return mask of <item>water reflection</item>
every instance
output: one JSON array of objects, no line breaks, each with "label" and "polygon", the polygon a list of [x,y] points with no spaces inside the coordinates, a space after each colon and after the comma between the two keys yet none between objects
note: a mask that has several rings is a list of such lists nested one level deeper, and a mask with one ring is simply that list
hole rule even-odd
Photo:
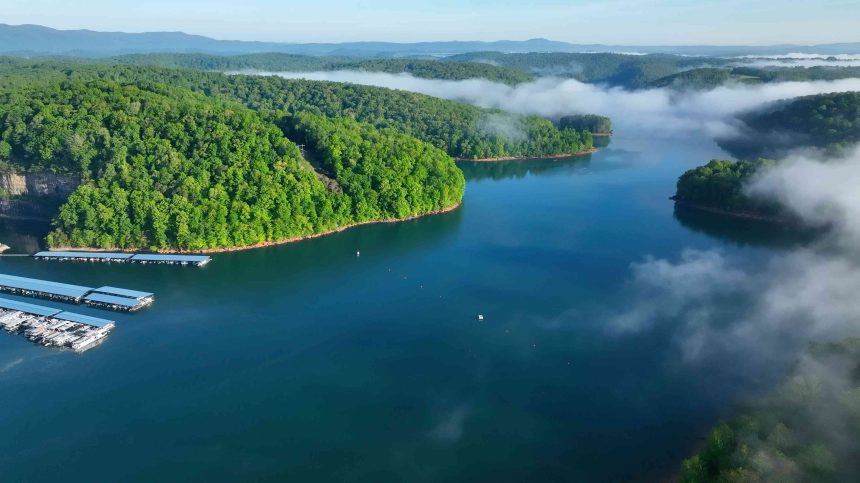
[{"label": "water reflection", "polygon": [[218,263],[206,268],[215,271],[225,271],[236,277],[246,277],[257,280],[276,280],[284,276],[284,267],[288,267],[291,278],[297,279],[310,274],[339,269],[356,259],[356,253],[361,252],[362,261],[372,261],[380,257],[404,256],[431,246],[439,245],[441,241],[456,232],[468,207],[465,205],[451,212],[403,222],[374,224],[351,228],[339,233],[300,242],[265,248],[218,254]]},{"label": "water reflection", "polygon": [[464,173],[467,181],[475,181],[488,179],[499,180],[514,178],[522,178],[528,175],[535,175],[564,168],[585,169],[590,163],[592,156],[587,155],[568,158],[550,159],[522,160],[487,162],[463,161],[457,163]]},{"label": "water reflection", "polygon": [[776,248],[790,248],[810,244],[822,231],[781,224],[740,218],[703,211],[675,204],[674,216],[683,226],[696,232],[703,233],[714,238],[741,246],[749,245]]},{"label": "water reflection", "polygon": [[44,238],[50,230],[50,223],[46,221],[4,219],[0,218],[0,242],[9,246],[11,248],[4,253],[34,253],[44,248]]},{"label": "water reflection", "polygon": [[593,136],[593,146],[597,148],[603,148],[608,146],[611,142],[611,136]]}]

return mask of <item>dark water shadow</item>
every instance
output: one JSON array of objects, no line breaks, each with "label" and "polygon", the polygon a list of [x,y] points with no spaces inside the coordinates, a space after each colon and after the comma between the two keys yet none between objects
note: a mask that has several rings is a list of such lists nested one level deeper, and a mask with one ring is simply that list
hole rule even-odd
[{"label": "dark water shadow", "polygon": [[759,246],[773,248],[792,248],[811,244],[823,234],[823,229],[804,228],[794,225],[747,219],[714,213],[676,204],[674,210],[674,217],[685,227],[695,232],[702,233],[711,237],[740,246]]},{"label": "dark water shadow", "polygon": [[288,244],[241,251],[212,254],[213,262],[206,268],[214,275],[228,273],[233,277],[260,281],[282,279],[286,271],[294,280],[308,274],[337,270],[356,261],[357,251],[361,253],[360,260],[364,262],[379,261],[409,255],[430,246],[438,245],[444,239],[456,233],[461,224],[467,206],[462,206],[454,211],[403,222],[366,225],[348,229],[342,232]]},{"label": "dark water shadow", "polygon": [[593,136],[593,146],[596,148],[604,148],[609,146],[611,142],[611,136]]},{"label": "dark water shadow", "polygon": [[8,254],[27,253],[33,253],[45,248],[45,237],[50,230],[50,222],[43,221],[7,219],[0,218],[0,242],[7,245],[11,248],[4,253]]}]

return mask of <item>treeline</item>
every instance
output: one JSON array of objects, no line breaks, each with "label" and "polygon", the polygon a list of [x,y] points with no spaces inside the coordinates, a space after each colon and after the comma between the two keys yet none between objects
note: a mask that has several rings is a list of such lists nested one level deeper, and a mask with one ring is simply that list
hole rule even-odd
[{"label": "treeline", "polygon": [[382,132],[351,120],[331,120],[302,114],[294,125],[296,133],[326,132],[330,136],[314,144],[327,158],[348,165],[334,179],[344,188],[343,192],[326,188],[276,123],[275,113],[260,114],[236,104],[209,98],[178,87],[143,81],[136,85],[123,85],[109,80],[48,83],[3,94],[0,100],[0,157],[7,167],[24,170],[46,170],[81,174],[83,182],[61,208],[47,241],[52,246],[194,250],[251,245],[319,233],[356,222],[427,213],[458,203],[463,193],[463,177],[450,158],[428,144],[390,130]]},{"label": "treeline", "polygon": [[779,82],[828,81],[850,78],[860,78],[860,67],[842,67],[826,66],[804,67],[749,67],[742,66],[731,68],[716,68],[712,67],[691,69],[680,72],[652,81],[648,87],[659,88],[669,88],[695,90],[707,90],[731,83],[757,84]]},{"label": "treeline", "polygon": [[814,345],[800,362],[785,383],[772,394],[744,408],[738,416],[714,429],[702,450],[683,462],[679,481],[687,483],[730,482],[773,482],[780,481],[813,482],[858,481],[860,477],[860,363],[860,339],[850,338],[839,343]]},{"label": "treeline", "polygon": [[702,208],[708,208],[730,213],[757,215],[765,217],[776,217],[780,214],[777,206],[772,203],[749,197],[744,191],[745,186],[758,171],[774,164],[773,161],[761,159],[736,161],[715,159],[704,165],[687,171],[679,177],[674,198],[677,203]]},{"label": "treeline", "polygon": [[635,55],[612,53],[542,53],[508,54],[496,52],[478,52],[453,56],[450,60],[477,62],[492,62],[498,65],[519,70],[541,76],[555,76],[571,78],[588,83],[600,83],[630,89],[637,89],[649,87],[650,83],[683,70],[700,67],[706,64],[713,65],[726,65],[730,60],[704,57],[692,57],[664,54]]},{"label": "treeline", "polygon": [[273,53],[247,54],[231,56],[222,56],[206,54],[135,54],[108,58],[105,62],[112,63],[187,68],[203,70],[231,71],[254,70],[277,72],[295,72],[351,70],[392,73],[406,73],[420,78],[450,80],[483,79],[512,85],[533,80],[533,76],[526,72],[485,63],[469,62],[445,62],[427,59],[407,59],[391,58],[357,59],[350,57],[326,57]]},{"label": "treeline", "polygon": [[549,120],[535,116],[520,116],[404,91],[342,83],[285,79],[273,76],[226,75],[222,73],[183,69],[173,69],[150,66],[114,66],[46,61],[26,61],[6,59],[0,63],[0,79],[4,78],[7,85],[28,85],[50,79],[65,78],[86,80],[103,79],[125,82],[150,81],[185,87],[208,96],[241,102],[253,110],[282,110],[290,113],[305,112],[332,117],[347,117],[382,128],[392,128],[430,143],[454,157],[469,159],[513,156],[534,157],[581,151],[592,147],[591,134],[569,130],[560,130]]},{"label": "treeline", "polygon": [[731,70],[727,69],[713,68],[698,68],[684,71],[661,78],[651,82],[648,87],[655,88],[669,88],[687,90],[703,90],[712,89],[728,83],[731,81],[742,82],[748,82],[754,78],[733,75]]},{"label": "treeline", "polygon": [[843,149],[860,141],[860,92],[843,92],[806,96],[780,101],[760,109],[740,115],[739,119],[744,123],[745,131],[738,135],[718,140],[721,146],[736,156],[745,158],[759,156],[778,157],[793,149],[804,147],[818,147],[837,155]]}]

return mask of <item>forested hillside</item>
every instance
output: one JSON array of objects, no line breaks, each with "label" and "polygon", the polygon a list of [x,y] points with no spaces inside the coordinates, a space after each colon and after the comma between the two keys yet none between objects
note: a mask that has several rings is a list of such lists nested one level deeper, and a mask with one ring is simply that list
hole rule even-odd
[{"label": "forested hillside", "polygon": [[733,83],[741,83],[752,84],[782,82],[822,81],[829,81],[850,78],[860,78],[860,67],[838,67],[826,66],[804,67],[769,67],[765,68],[740,66],[728,68],[715,68],[711,67],[690,69],[655,80],[650,83],[648,87],[705,90]]},{"label": "forested hillside", "polygon": [[752,157],[761,156],[778,157],[790,150],[801,147],[819,147],[835,153],[847,146],[860,142],[860,92],[842,92],[800,97],[776,102],[762,109],[743,114],[738,118],[744,123],[746,131],[735,137],[719,140],[722,146],[738,157]]},{"label": "forested hillside", "polygon": [[653,81],[679,72],[683,70],[709,65],[729,63],[727,59],[720,59],[659,54],[643,55],[636,55],[609,53],[543,53],[507,54],[496,52],[478,52],[453,56],[451,60],[479,62],[491,62],[498,65],[519,70],[537,75],[550,75],[573,78],[588,83],[599,83],[631,89],[646,88]]},{"label": "forested hillside", "polygon": [[[61,208],[47,241],[54,246],[172,249],[192,250],[250,245],[324,232],[356,222],[421,214],[456,205],[463,194],[463,176],[448,156],[423,142],[392,132],[377,133],[374,128],[351,121],[328,121],[308,115],[297,131],[338,127],[337,136],[318,146],[324,152],[353,153],[357,148],[362,155],[337,181],[345,187],[343,193],[327,189],[269,115],[263,116],[242,106],[198,95],[181,88],[148,82],[125,86],[112,81],[65,81],[16,90],[0,98],[0,157],[7,168],[80,173],[84,181]],[[372,139],[373,151],[365,151],[365,139]]]},{"label": "forested hillside", "polygon": [[391,129],[380,130],[347,118],[330,118],[304,113],[284,117],[282,124],[290,138],[303,142],[315,152],[324,171],[335,179],[351,201],[353,220],[359,222],[371,220],[401,218],[441,210],[459,204],[466,184],[463,174],[444,152],[426,143]]},{"label": "forested hillside", "polygon": [[240,102],[255,110],[283,110],[289,112],[308,112],[333,117],[349,117],[382,128],[392,128],[430,143],[457,158],[484,158],[514,156],[533,157],[581,151],[592,147],[590,134],[570,130],[560,130],[549,120],[535,116],[520,116],[409,92],[350,84],[241,75],[232,75],[183,69],[172,69],[149,66],[114,66],[48,61],[24,61],[8,59],[0,62],[0,85],[30,84],[58,78],[88,79],[108,79],[120,82],[150,81],[185,87],[212,97]]},{"label": "forested hillside", "polygon": [[776,206],[761,200],[753,199],[744,193],[744,186],[758,170],[773,165],[773,161],[760,159],[751,161],[712,160],[705,165],[687,171],[678,179],[675,201],[685,205],[716,210],[723,212],[765,217],[776,217],[780,214]]},{"label": "forested hillside", "polygon": [[119,56],[106,60],[110,63],[149,65],[223,71],[259,70],[276,72],[283,71],[296,72],[350,70],[393,73],[406,73],[420,78],[452,80],[483,79],[510,84],[516,84],[532,80],[533,76],[523,71],[476,62],[445,62],[437,60],[415,59],[357,59],[349,57],[325,57],[271,53],[228,56],[220,56],[203,54],[142,54]]},{"label": "forested hillside", "polygon": [[856,481],[860,472],[860,394],[860,339],[850,338],[839,343],[814,345],[800,362],[785,383],[772,394],[748,406],[730,421],[715,428],[700,452],[683,462],[680,481],[686,483],[731,482],[768,482],[785,481],[808,482]]}]

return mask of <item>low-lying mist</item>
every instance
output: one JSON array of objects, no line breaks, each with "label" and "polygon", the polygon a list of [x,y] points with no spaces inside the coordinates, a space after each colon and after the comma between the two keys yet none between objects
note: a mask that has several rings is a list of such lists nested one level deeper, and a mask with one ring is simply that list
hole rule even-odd
[{"label": "low-lying mist", "polygon": [[816,67],[820,66],[839,67],[849,67],[860,66],[860,55],[856,54],[838,54],[834,55],[812,54],[795,53],[791,54],[770,56],[746,56],[740,57],[743,61],[738,63],[739,66],[754,67]]},{"label": "low-lying mist", "polygon": [[583,83],[572,79],[546,78],[515,86],[479,79],[456,81],[422,79],[410,75],[351,71],[329,72],[275,73],[283,77],[356,83],[417,92],[437,97],[461,101],[484,107],[501,109],[520,114],[532,114],[555,118],[570,114],[583,113],[611,116],[616,133],[643,133],[650,136],[670,137],[700,133],[713,137],[731,135],[738,126],[733,115],[779,99],[829,92],[860,90],[860,79],[845,79],[836,81],[775,83],[756,86],[733,84],[702,92],[681,92],[670,89],[652,89],[633,91]]}]

